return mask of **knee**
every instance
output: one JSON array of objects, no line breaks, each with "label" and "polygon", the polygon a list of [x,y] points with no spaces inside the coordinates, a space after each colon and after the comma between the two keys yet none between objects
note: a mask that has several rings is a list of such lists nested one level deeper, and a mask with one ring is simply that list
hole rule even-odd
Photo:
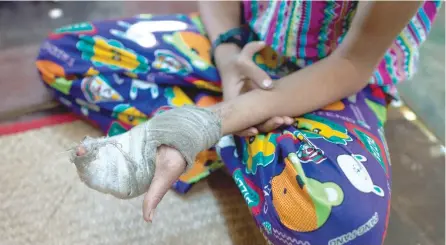
[{"label": "knee", "polygon": [[72,74],[67,74],[67,70],[74,68],[76,61],[76,56],[69,52],[76,43],[75,39],[65,39],[61,40],[62,36],[55,35],[56,31],[50,33],[46,40],[45,39],[41,46],[35,64],[39,75],[41,79],[49,88],[58,90],[64,94],[68,94],[67,90],[71,82],[69,81]]}]

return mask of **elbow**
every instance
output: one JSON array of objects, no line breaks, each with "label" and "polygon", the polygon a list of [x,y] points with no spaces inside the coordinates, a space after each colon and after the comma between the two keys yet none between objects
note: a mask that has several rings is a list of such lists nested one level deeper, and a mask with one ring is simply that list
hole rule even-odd
[{"label": "elbow", "polygon": [[363,89],[368,85],[370,80],[377,65],[372,62],[365,63],[361,62],[355,62],[354,60],[343,57],[336,57],[336,59],[342,59],[335,62],[338,64],[343,64],[344,68],[343,70],[347,71],[347,75],[348,79],[344,79],[345,84],[343,85],[347,88],[348,96],[352,95],[357,93]]}]

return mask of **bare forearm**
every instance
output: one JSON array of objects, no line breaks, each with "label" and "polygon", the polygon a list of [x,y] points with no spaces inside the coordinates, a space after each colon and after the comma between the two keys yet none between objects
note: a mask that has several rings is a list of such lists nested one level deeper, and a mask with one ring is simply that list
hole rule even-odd
[{"label": "bare forearm", "polygon": [[[200,15],[210,41],[213,42],[222,34],[241,25],[240,21],[241,11],[239,1],[199,1],[199,9]],[[214,58],[218,69],[219,67],[235,54],[240,52],[240,48],[234,44],[223,44],[218,46],[214,52]]]},{"label": "bare forearm", "polygon": [[212,109],[220,115],[222,119],[222,128],[223,134],[230,134],[236,132],[263,122],[268,119],[275,116],[298,116],[315,110],[353,94],[365,87],[368,79],[374,69],[364,70],[359,70],[348,61],[339,57],[333,56],[283,78],[275,82],[275,87],[271,90],[264,90],[256,89],[233,99],[214,106]]},{"label": "bare forearm", "polygon": [[206,29],[208,35],[211,41],[215,41],[220,34],[224,33],[229,30],[240,26],[240,1],[199,1],[198,5],[201,19]]},{"label": "bare forearm", "polygon": [[[199,1],[199,8],[202,21],[206,29],[210,41],[213,42],[218,38],[218,36],[240,26],[241,12],[239,1]],[[239,88],[234,87],[232,83],[234,82],[232,77],[227,77],[231,75],[232,71],[228,71],[228,65],[233,57],[240,53],[241,49],[234,43],[225,43],[219,45],[213,52],[215,64],[220,73],[220,76],[222,80],[222,91],[225,98],[234,91],[238,91]]]}]

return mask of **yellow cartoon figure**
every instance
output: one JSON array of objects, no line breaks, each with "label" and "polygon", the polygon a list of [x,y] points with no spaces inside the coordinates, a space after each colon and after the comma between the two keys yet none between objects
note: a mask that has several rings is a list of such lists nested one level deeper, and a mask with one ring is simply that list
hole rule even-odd
[{"label": "yellow cartoon figure", "polygon": [[135,126],[140,124],[143,122],[147,121],[148,117],[143,113],[134,107],[129,106],[131,105],[125,104],[121,104],[114,107],[112,116],[117,119],[121,122],[131,125]]},{"label": "yellow cartoon figure", "polygon": [[115,70],[122,69],[136,73],[140,73],[147,72],[149,68],[148,62],[145,57],[136,54],[130,50],[125,48],[119,41],[112,39],[108,40],[97,36],[93,37],[89,36],[80,36],[80,41],[77,42],[76,46],[78,50],[82,52],[82,58],[86,60],[91,60],[94,65],[99,66],[107,66]]},{"label": "yellow cartoon figure", "polygon": [[214,84],[214,83],[198,79],[198,80],[193,81],[192,83],[198,88],[204,89],[216,92],[222,92],[221,86]]},{"label": "yellow cartoon figure", "polygon": [[310,232],[319,228],[324,225],[331,213],[332,207],[340,205],[343,202],[344,196],[342,189],[336,184],[331,182],[322,183],[314,179],[306,177],[305,173],[297,156],[295,153],[291,153],[285,160],[285,167],[283,171],[272,179],[271,183],[273,203],[280,220],[286,227],[292,230],[300,232]]},{"label": "yellow cartoon figure", "polygon": [[281,65],[284,63],[285,59],[284,57],[280,57],[271,47],[266,47],[256,54],[254,60],[260,67],[268,70],[269,69],[276,69]]},{"label": "yellow cartoon figure", "polygon": [[186,105],[192,105],[193,103],[193,101],[184,93],[180,87],[175,86],[171,88],[170,87],[165,89],[164,94],[165,97],[167,98],[169,105],[174,105],[172,106],[180,107]]},{"label": "yellow cartoon figure", "polygon": [[352,140],[348,133],[346,128],[342,126],[324,118],[317,116],[313,114],[307,114],[302,117],[297,118],[294,126],[298,129],[308,138],[323,138],[328,141],[335,144],[341,144],[346,145],[348,141]]},{"label": "yellow cartoon figure", "polygon": [[244,148],[243,161],[246,166],[246,172],[249,173],[255,174],[259,165],[265,167],[268,165],[274,160],[276,148],[275,144],[279,134],[268,133],[267,135],[261,134],[247,138],[245,141]]}]

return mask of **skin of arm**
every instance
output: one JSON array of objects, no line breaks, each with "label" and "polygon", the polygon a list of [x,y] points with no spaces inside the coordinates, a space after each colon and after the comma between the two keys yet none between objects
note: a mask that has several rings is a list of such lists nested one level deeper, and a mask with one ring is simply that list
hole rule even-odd
[{"label": "skin of arm", "polygon": [[234,133],[260,123],[273,116],[298,116],[318,109],[356,93],[365,87],[375,68],[388,48],[420,7],[421,1],[395,1],[391,2],[383,1],[363,1],[359,3],[356,15],[344,40],[334,52],[326,58],[314,64],[280,79],[276,81],[274,89],[268,90],[256,89],[210,108],[222,118],[222,131],[224,135]]},{"label": "skin of arm", "polygon": [[[210,41],[213,42],[218,38],[218,36],[234,28],[240,27],[241,12],[240,1],[199,1],[198,3],[200,15]],[[241,50],[236,44],[230,43],[225,43],[218,45],[214,51],[214,56],[215,64],[221,76],[223,97],[226,99],[235,97],[242,88],[241,84],[239,83],[240,77],[238,73],[232,67],[232,60],[240,54]]]},{"label": "skin of arm", "polygon": [[[218,36],[228,31],[241,25],[240,20],[241,13],[240,2],[238,1],[199,1],[198,4],[200,15],[210,41],[213,42],[218,38]],[[240,48],[233,44],[220,44],[215,51],[215,59],[217,67],[218,68],[235,54],[240,53]]]}]

